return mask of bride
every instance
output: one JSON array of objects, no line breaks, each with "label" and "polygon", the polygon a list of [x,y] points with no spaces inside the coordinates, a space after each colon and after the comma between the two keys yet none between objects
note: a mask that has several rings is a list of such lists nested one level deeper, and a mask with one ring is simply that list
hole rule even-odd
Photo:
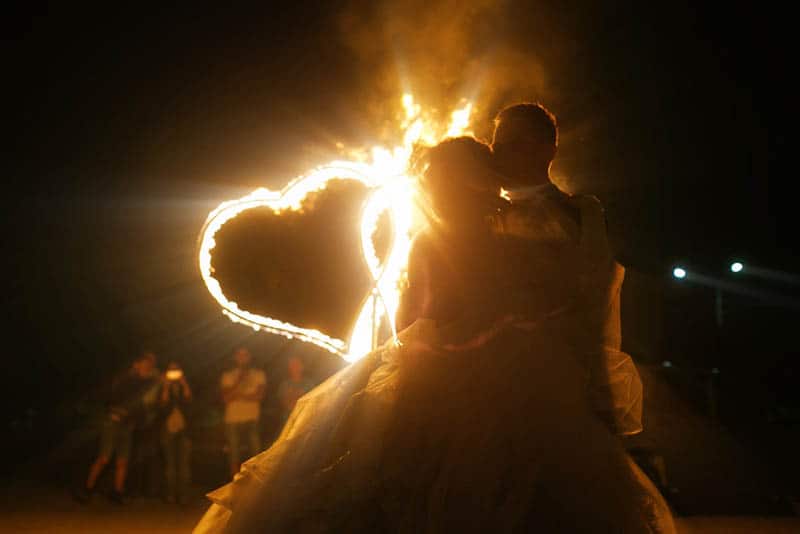
[{"label": "bride", "polygon": [[581,275],[591,256],[592,239],[522,238],[502,228],[512,207],[500,197],[501,177],[492,172],[490,148],[469,137],[446,140],[429,151],[420,185],[430,208],[430,227],[415,240],[409,262],[408,279],[397,318],[399,336],[333,376],[300,399],[275,444],[246,463],[231,483],[209,494],[212,504],[194,533],[319,532],[671,532],[671,517],[654,487],[643,482],[614,435],[592,411],[586,391],[586,373],[568,336],[584,302]]}]

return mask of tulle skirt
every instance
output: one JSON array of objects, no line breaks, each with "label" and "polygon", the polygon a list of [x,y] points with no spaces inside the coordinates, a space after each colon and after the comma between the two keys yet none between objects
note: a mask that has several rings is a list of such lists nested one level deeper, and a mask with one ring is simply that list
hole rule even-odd
[{"label": "tulle skirt", "polygon": [[267,450],[247,461],[231,483],[209,494],[213,503],[195,529],[194,533],[323,532],[674,532],[672,517],[662,496],[630,459],[608,427],[592,414],[585,396],[585,375],[566,347],[545,335],[510,328],[475,349],[457,351],[443,350],[443,334],[430,321],[420,320],[400,334],[400,345],[392,341],[344,369],[301,398],[276,442]]}]

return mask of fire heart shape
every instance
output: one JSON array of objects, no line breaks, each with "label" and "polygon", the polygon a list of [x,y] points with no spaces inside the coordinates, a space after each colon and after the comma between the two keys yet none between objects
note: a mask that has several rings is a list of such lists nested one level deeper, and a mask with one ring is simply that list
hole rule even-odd
[{"label": "fire heart shape", "polygon": [[[336,161],[323,165],[292,181],[279,192],[261,188],[240,199],[224,202],[208,215],[199,239],[199,268],[205,284],[228,318],[255,329],[311,343],[353,362],[381,343],[382,326],[395,333],[394,317],[400,301],[401,282],[404,276],[413,235],[425,224],[415,203],[415,181],[409,170],[409,162],[415,147],[432,145],[444,138],[465,135],[472,107],[469,102],[451,113],[449,126],[442,128],[415,104],[411,95],[403,95],[402,102],[405,115],[400,125],[404,133],[402,145],[391,149],[375,146],[370,153],[355,151],[353,161]],[[342,295],[328,289],[353,283],[364,291],[362,296]],[[295,295],[298,301],[279,309],[271,304],[272,297],[284,300]],[[237,243],[239,250],[250,248],[249,255],[232,252],[237,246],[227,247],[229,241]],[[284,245],[271,250],[258,246],[282,241]],[[361,267],[353,267],[352,254],[360,255]],[[235,273],[246,272],[255,279],[240,280]],[[292,257],[308,250],[315,251],[307,257]],[[315,313],[321,308],[328,307],[327,313]]]}]

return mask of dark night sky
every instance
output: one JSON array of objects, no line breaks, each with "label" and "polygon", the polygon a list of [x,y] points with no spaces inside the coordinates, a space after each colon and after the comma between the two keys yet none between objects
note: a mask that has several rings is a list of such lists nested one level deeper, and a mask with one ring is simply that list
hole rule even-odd
[{"label": "dark night sky", "polygon": [[[425,7],[425,2],[327,2],[321,7],[297,1],[282,8],[253,10],[223,6],[211,11],[173,7],[155,9],[111,7],[101,10],[69,6],[28,8],[8,17],[4,64],[5,128],[8,133],[3,264],[6,389],[11,409],[73,396],[95,385],[144,345],[184,360],[196,377],[212,367],[245,332],[222,317],[204,288],[194,263],[195,240],[206,214],[219,203],[263,185],[277,187],[312,166],[332,159],[337,140],[353,146],[384,140],[385,120],[401,92],[396,79],[410,80],[424,104],[448,106],[463,87],[477,95],[476,133],[485,132],[497,107],[521,98],[542,99],[561,119],[563,142],[556,169],[574,189],[596,192],[606,203],[616,247],[630,270],[660,278],[675,259],[721,270],[731,254],[788,271],[796,269],[787,142],[793,111],[786,15],[761,5],[700,8],[679,3],[634,3],[508,2],[497,8],[478,1],[474,10]],[[269,338],[267,350],[284,342]]]}]

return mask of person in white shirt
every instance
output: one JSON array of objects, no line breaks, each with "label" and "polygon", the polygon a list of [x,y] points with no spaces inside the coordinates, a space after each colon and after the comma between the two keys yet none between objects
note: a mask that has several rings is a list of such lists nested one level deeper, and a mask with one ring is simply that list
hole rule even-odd
[{"label": "person in white shirt", "polygon": [[263,370],[252,367],[252,355],[247,348],[239,347],[234,354],[235,367],[222,374],[220,383],[222,398],[225,405],[225,411],[224,418],[229,455],[231,476],[235,475],[239,470],[242,462],[242,453],[240,445],[244,440],[248,447],[248,456],[253,456],[261,450],[261,442],[259,430],[260,413],[261,403],[264,397],[267,382],[266,375]]}]

